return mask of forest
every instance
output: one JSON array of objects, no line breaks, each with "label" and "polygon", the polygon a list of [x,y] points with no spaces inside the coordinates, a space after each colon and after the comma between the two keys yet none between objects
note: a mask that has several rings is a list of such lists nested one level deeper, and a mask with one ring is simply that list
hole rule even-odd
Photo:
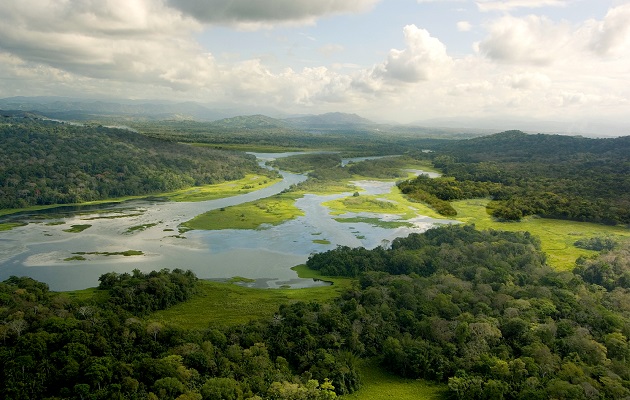
[{"label": "forest", "polygon": [[154,194],[194,186],[239,179],[249,172],[266,173],[256,163],[255,158],[244,154],[180,144],[148,137],[133,131],[95,126],[81,126],[26,118],[14,119],[5,118],[0,125],[0,139],[4,145],[0,147],[0,209],[17,208],[40,205],[77,203],[118,197]]},{"label": "forest", "polygon": [[445,226],[394,240],[388,249],[339,248],[310,256],[308,266],[325,274],[351,276],[355,281],[333,301],[288,302],[271,317],[229,327],[209,326],[203,330],[184,329],[151,321],[145,317],[154,310],[166,308],[193,297],[198,280],[191,272],[180,270],[125,274],[109,273],[101,277],[98,293],[86,298],[50,292],[45,284],[26,278],[13,277],[0,284],[0,312],[2,336],[0,394],[1,398],[152,399],[329,399],[358,390],[362,382],[356,366],[360,359],[375,358],[391,372],[409,378],[421,378],[443,383],[452,399],[620,399],[630,396],[630,343],[630,249],[621,246],[594,258],[578,260],[574,271],[558,272],[547,267],[537,239],[525,232],[478,231],[472,226]]},{"label": "forest", "polygon": [[438,179],[428,179],[422,176],[399,184],[400,189],[412,198],[430,205],[437,211],[446,216],[453,216],[457,213],[447,202],[454,200],[487,197],[494,199],[488,206],[489,213],[500,220],[514,221],[530,215],[552,218],[594,222],[614,225],[630,223],[630,136],[611,139],[594,139],[543,134],[529,135],[519,131],[508,131],[503,133],[461,141],[444,141],[436,145],[434,153],[418,155],[431,158],[435,167],[440,169],[444,175]]}]

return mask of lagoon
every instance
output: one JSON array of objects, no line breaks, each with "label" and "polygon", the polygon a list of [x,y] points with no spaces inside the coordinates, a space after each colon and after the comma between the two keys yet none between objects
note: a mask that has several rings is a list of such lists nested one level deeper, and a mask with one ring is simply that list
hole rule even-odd
[{"label": "lagoon", "polygon": [[[376,217],[371,213],[349,213],[332,216],[322,203],[349,195],[350,193],[327,195],[307,194],[296,201],[296,206],[303,211],[304,215],[276,226],[267,226],[256,230],[178,231],[179,224],[207,211],[244,203],[272,196],[306,179],[305,175],[282,172],[283,180],[277,184],[246,194],[221,199],[198,202],[168,202],[157,199],[136,200],[87,208],[61,207],[20,216],[27,225],[0,232],[0,281],[12,275],[28,276],[48,284],[53,291],[74,290],[97,286],[99,276],[110,271],[121,273],[138,269],[145,272],[165,268],[191,269],[199,278],[220,280],[238,276],[254,280],[241,284],[265,288],[291,287],[296,288],[325,285],[325,282],[299,278],[291,267],[305,262],[311,253],[329,250],[339,245],[372,248],[413,232],[422,232],[436,224],[453,222],[420,216],[409,221],[411,226],[387,228],[366,222],[343,223],[333,218]],[[372,195],[385,194],[392,190],[393,182],[360,181],[354,184]],[[293,153],[255,155],[263,162],[271,158],[287,156]],[[130,256],[106,254],[123,252],[128,250],[137,250],[143,254]],[[70,232],[72,225],[91,225],[81,232]],[[378,218],[389,220],[399,218],[394,215],[381,214]]]}]

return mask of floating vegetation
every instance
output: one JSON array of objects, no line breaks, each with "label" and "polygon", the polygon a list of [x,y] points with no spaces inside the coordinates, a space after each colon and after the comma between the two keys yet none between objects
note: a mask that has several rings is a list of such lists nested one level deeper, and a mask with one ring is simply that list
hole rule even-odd
[{"label": "floating vegetation", "polygon": [[90,220],[107,219],[111,219],[126,218],[140,216],[144,214],[142,213],[138,213],[134,214],[124,214],[120,215],[100,216],[87,218],[83,218],[83,220]]},{"label": "floating vegetation", "polygon": [[10,230],[16,227],[23,226],[27,225],[27,223],[21,222],[11,222],[7,223],[0,223],[0,231],[3,231]]},{"label": "floating vegetation", "polygon": [[76,256],[69,257],[64,259],[64,261],[82,261],[86,260],[86,258],[80,255],[74,255]]},{"label": "floating vegetation", "polygon": [[255,282],[255,279],[247,278],[239,276],[236,276],[231,278],[226,282],[233,283],[251,283]]},{"label": "floating vegetation", "polygon": [[332,243],[328,240],[320,239],[316,239],[312,241],[313,243],[318,244],[327,245]]},{"label": "floating vegetation", "polygon": [[77,225],[71,225],[71,228],[62,230],[65,232],[74,233],[79,233],[91,227],[93,225],[89,224],[79,224]]},{"label": "floating vegetation", "polygon": [[66,223],[63,221],[51,221],[53,222],[49,222],[44,225],[49,226],[54,226],[59,225],[63,225]]},{"label": "floating vegetation", "polygon": [[388,228],[409,227],[413,227],[413,224],[405,221],[396,220],[392,221],[384,221],[378,218],[366,217],[354,217],[350,218],[335,218],[335,221],[342,223],[366,223],[376,227]]},{"label": "floating vegetation", "polygon": [[123,233],[128,234],[129,234],[143,231],[157,225],[163,221],[159,221],[161,222],[150,223],[134,226],[133,226],[129,228]]},{"label": "floating vegetation", "polygon": [[64,259],[64,261],[82,261],[86,260],[85,255],[108,256],[124,256],[126,257],[131,256],[135,256],[144,255],[143,251],[135,250],[128,250],[120,252],[73,252],[74,256]]}]

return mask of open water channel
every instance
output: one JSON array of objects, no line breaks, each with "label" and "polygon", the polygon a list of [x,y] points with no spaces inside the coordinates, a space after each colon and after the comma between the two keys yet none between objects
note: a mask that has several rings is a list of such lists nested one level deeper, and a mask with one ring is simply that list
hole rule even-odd
[{"label": "open water channel", "polygon": [[[336,221],[322,203],[351,194],[319,195],[308,194],[295,202],[305,215],[278,225],[254,230],[223,230],[207,231],[195,230],[178,235],[179,224],[207,211],[240,204],[272,196],[307,178],[303,175],[281,172],[284,179],[275,185],[250,193],[222,199],[198,202],[167,202],[156,200],[138,200],[102,205],[90,208],[61,207],[18,217],[28,225],[0,232],[0,282],[12,275],[28,276],[48,284],[53,291],[76,290],[98,285],[98,277],[107,272],[129,272],[136,268],[144,272],[165,268],[191,269],[201,279],[226,279],[237,276],[254,279],[247,285],[266,288],[290,287],[295,288],[325,285],[325,282],[299,278],[291,267],[305,262],[311,253],[333,249],[338,245],[373,248],[414,232],[422,232],[436,224],[453,222],[418,216],[410,221],[414,226],[385,228],[362,222],[344,223]],[[394,182],[360,181],[354,184],[372,195],[389,193]],[[85,260],[67,260],[79,252],[92,253],[122,252],[136,249],[144,254],[135,256],[84,254]],[[392,214],[348,213],[340,217],[368,216],[388,220],[396,219]],[[270,159],[291,155],[295,153],[255,154],[262,163]],[[89,228],[79,233],[65,232],[71,225],[90,224]],[[128,232],[129,228],[152,224],[148,229]]]}]

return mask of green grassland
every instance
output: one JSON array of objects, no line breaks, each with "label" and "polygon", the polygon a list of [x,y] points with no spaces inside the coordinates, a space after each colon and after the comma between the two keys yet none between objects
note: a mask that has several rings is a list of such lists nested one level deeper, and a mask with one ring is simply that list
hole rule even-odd
[{"label": "green grassland", "polygon": [[183,227],[189,229],[214,230],[227,229],[256,229],[265,224],[276,225],[304,214],[294,204],[297,195],[292,194],[282,194],[271,197],[217,210],[213,210],[197,216],[190,220],[183,223]]},{"label": "green grassland", "polygon": [[527,231],[540,239],[542,248],[548,257],[548,264],[556,269],[569,270],[575,266],[575,260],[581,256],[592,256],[598,252],[582,249],[574,246],[574,242],[580,239],[598,236],[608,236],[618,240],[630,240],[630,230],[621,226],[609,226],[601,224],[542,218],[536,217],[528,217],[519,222],[500,222],[491,217],[486,211],[487,199],[475,199],[458,201],[451,203],[458,213],[455,219],[467,223],[475,224],[478,229],[492,229],[510,231]]},{"label": "green grassland", "polygon": [[411,399],[424,400],[433,400],[444,399],[447,391],[446,386],[418,379],[405,379],[389,373],[379,366],[376,360],[360,360],[359,365],[359,370],[362,380],[362,385],[361,389],[350,395],[341,396],[340,398],[344,400],[354,399],[359,400]]},{"label": "green grassland", "polygon": [[270,178],[266,176],[253,174],[248,174],[242,179],[234,181],[229,181],[212,185],[208,185],[184,189],[164,195],[167,198],[172,201],[183,202],[192,202],[210,200],[234,196],[247,193],[267,187],[281,181],[281,178]]},{"label": "green grassland", "polygon": [[[148,319],[179,326],[186,329],[204,329],[210,326],[219,326],[226,327],[245,323],[253,320],[271,317],[276,313],[280,305],[298,301],[315,301],[326,302],[338,296],[341,290],[350,286],[351,280],[344,278],[326,278],[324,280],[331,281],[333,285],[320,287],[297,289],[258,289],[243,287],[235,284],[210,281],[200,281],[199,288],[199,293],[190,300],[167,309],[151,314]],[[294,267],[300,277],[307,278],[322,278],[318,272],[309,270],[304,266]],[[236,278],[236,281],[243,281],[243,278]]]}]

